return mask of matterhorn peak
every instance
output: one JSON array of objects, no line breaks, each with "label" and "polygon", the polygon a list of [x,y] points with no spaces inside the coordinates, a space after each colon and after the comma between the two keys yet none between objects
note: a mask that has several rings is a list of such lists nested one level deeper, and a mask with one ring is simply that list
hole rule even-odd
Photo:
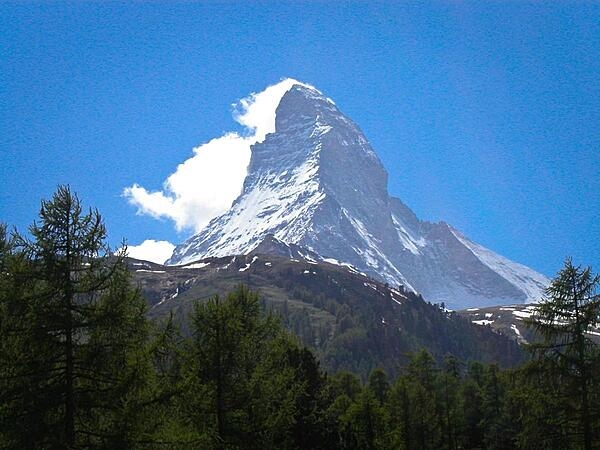
[{"label": "matterhorn peak", "polygon": [[254,132],[256,142],[262,142],[267,134],[275,131],[276,110],[283,96],[293,88],[301,88],[312,96],[323,96],[317,89],[310,85],[291,78],[286,78],[258,93],[253,93],[233,105],[235,119],[249,130]]},{"label": "matterhorn peak", "polygon": [[[185,264],[207,257],[237,255],[274,247],[260,244],[267,240],[293,246],[323,259],[346,263],[371,276],[419,292],[431,302],[444,302],[452,308],[538,301],[548,282],[546,277],[496,254],[473,242],[445,223],[436,224],[420,221],[409,208],[398,199],[389,196],[387,189],[387,172],[359,127],[339,110],[334,102],[313,86],[290,78],[270,88],[270,99],[279,98],[273,115],[262,108],[272,128],[251,147],[251,157],[242,192],[228,211],[212,220],[203,230],[177,247],[168,264]],[[252,117],[258,123],[260,118]]]}]

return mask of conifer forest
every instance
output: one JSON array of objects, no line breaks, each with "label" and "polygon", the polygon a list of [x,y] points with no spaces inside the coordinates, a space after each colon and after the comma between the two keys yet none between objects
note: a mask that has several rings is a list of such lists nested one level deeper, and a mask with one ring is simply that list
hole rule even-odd
[{"label": "conifer forest", "polygon": [[516,367],[462,360],[451,354],[436,359],[426,348],[410,354],[399,373],[390,376],[382,368],[373,368],[368,375],[343,370],[327,374],[314,352],[283,326],[280,315],[261,306],[260,294],[243,285],[197,302],[187,320],[189,332],[183,333],[172,317],[148,319],[148,306],[126,265],[126,245],[117,251],[106,246],[107,232],[99,211],[87,209],[69,186],[60,186],[51,199],[42,201],[39,216],[25,233],[3,224],[0,228],[0,448],[9,449],[385,449],[600,449],[600,354],[595,330],[600,321],[599,276],[567,259],[527,324],[539,338],[527,346],[527,360]]}]

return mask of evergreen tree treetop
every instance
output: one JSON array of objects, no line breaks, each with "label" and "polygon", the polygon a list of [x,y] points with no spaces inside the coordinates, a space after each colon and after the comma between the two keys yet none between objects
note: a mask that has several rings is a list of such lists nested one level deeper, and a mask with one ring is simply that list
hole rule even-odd
[{"label": "evergreen tree treetop", "polygon": [[542,341],[529,346],[535,357],[538,370],[542,370],[546,376],[553,376],[562,380],[559,386],[566,411],[567,423],[572,423],[573,433],[582,437],[583,449],[591,449],[598,431],[592,429],[593,415],[598,413],[595,402],[591,401],[591,393],[597,378],[595,374],[600,367],[600,354],[598,346],[591,338],[591,333],[600,325],[600,297],[597,293],[597,288],[600,282],[600,276],[594,275],[590,267],[575,266],[570,258],[565,261],[564,266],[547,289],[545,298],[527,322],[540,334]]},{"label": "evergreen tree treetop", "polygon": [[8,376],[0,377],[3,392],[0,437],[15,448],[55,448],[130,447],[134,434],[133,406],[144,375],[143,357],[140,352],[148,340],[145,302],[131,284],[124,258],[124,250],[113,258],[106,242],[106,229],[98,210],[85,212],[79,198],[66,186],[60,186],[51,199],[42,201],[39,218],[30,228],[31,238],[23,237],[15,232],[13,241],[8,241],[3,230],[2,243],[3,263],[10,264],[3,276],[0,331],[4,339],[0,371]]}]

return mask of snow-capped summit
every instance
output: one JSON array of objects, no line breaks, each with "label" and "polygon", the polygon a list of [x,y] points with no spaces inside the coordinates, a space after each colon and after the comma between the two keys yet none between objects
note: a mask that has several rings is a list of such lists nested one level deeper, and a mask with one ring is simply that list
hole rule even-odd
[{"label": "snow-capped summit", "polygon": [[348,263],[370,275],[396,285],[401,284],[420,293],[431,302],[443,302],[453,308],[533,301],[539,300],[549,280],[531,269],[510,261],[474,243],[447,224],[422,222],[399,199],[390,197],[387,191],[387,172],[358,126],[342,113],[333,102],[312,86],[296,83],[283,93],[275,112],[275,132],[266,135],[263,141],[252,145],[252,154],[242,192],[227,212],[211,221],[205,229],[176,248],[168,264],[183,264],[206,257],[246,254],[252,251],[268,237],[285,243],[298,245],[323,258],[331,258]]}]

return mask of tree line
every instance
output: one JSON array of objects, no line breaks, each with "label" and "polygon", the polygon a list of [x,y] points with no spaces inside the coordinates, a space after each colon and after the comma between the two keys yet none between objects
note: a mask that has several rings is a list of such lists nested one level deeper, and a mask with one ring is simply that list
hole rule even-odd
[{"label": "tree line", "polygon": [[128,275],[124,249],[115,253],[108,249],[104,224],[97,210],[84,210],[80,199],[66,186],[60,186],[52,199],[42,202],[39,219],[30,228],[29,238],[0,225],[0,448],[15,449],[143,448],[198,449],[587,449],[600,447],[600,380],[598,344],[593,340],[599,317],[598,277],[568,261],[547,290],[547,297],[529,321],[541,338],[530,347],[532,357],[523,367],[507,370],[473,361],[463,362],[450,355],[437,362],[426,349],[412,355],[400,375],[391,380],[383,369],[374,369],[366,379],[346,371],[326,375],[313,353],[283,327],[277,315],[261,309],[258,294],[240,285],[233,292],[197,303],[189,319],[191,337],[183,337],[169,319],[157,324],[146,318],[146,303]]}]

